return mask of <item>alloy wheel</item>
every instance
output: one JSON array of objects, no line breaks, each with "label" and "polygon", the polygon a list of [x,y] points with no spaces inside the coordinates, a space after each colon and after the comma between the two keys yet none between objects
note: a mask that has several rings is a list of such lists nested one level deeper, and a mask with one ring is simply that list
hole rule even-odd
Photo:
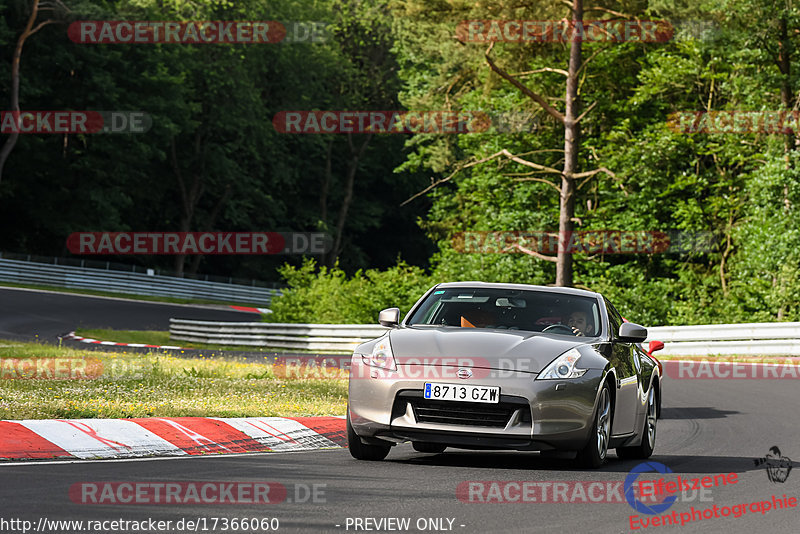
[{"label": "alloy wheel", "polygon": [[597,436],[596,443],[598,455],[601,459],[605,458],[607,453],[609,441],[610,429],[610,416],[611,406],[609,393],[607,389],[604,389],[601,395],[598,411],[597,420]]}]

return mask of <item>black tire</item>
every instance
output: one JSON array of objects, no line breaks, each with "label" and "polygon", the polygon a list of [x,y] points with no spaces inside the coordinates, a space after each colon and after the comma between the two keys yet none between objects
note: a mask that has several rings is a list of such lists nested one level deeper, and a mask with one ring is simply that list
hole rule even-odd
[{"label": "black tire", "polygon": [[645,419],[641,442],[639,445],[628,447],[617,447],[616,452],[617,456],[622,459],[648,459],[652,454],[655,446],[657,418],[657,397],[655,391],[655,387],[651,386],[648,396],[648,406],[647,415]]},{"label": "black tire", "polygon": [[378,461],[383,460],[389,453],[391,445],[370,445],[362,443],[360,439],[352,427],[348,410],[346,421],[346,426],[348,442],[348,448],[352,457],[359,460]]},{"label": "black tire", "polygon": [[606,460],[611,429],[612,410],[610,390],[607,382],[604,382],[598,399],[598,402],[593,419],[592,430],[588,441],[584,448],[579,451],[576,459],[581,466],[588,468],[599,468]]},{"label": "black tire", "polygon": [[434,443],[426,442],[412,442],[412,446],[417,452],[426,453],[441,453],[445,450],[447,446],[443,444]]}]

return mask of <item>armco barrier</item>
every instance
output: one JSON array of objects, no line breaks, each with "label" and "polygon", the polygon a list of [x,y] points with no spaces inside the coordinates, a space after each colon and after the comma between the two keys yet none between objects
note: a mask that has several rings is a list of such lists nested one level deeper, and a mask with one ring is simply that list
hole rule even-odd
[{"label": "armco barrier", "polygon": [[659,340],[665,342],[665,348],[658,354],[669,355],[710,355],[717,354],[730,355],[734,354],[751,355],[800,355],[800,322],[786,322],[784,323],[755,323],[654,327],[648,328],[648,340]]},{"label": "armco barrier", "polygon": [[252,346],[319,351],[342,352],[351,352],[360,343],[380,336],[388,329],[378,325],[342,325],[245,322],[219,322],[178,319],[170,319],[170,340],[241,346]]},{"label": "armco barrier", "polygon": [[[172,340],[219,344],[344,352],[350,351],[360,343],[380,336],[387,328],[376,325],[339,325],[248,322],[217,322],[170,319],[170,332]],[[653,327],[648,329],[648,340],[659,340],[665,342],[665,348],[656,355],[702,355],[725,354],[778,355],[800,355],[800,323],[749,323],[744,324]]]},{"label": "armco barrier", "polygon": [[0,281],[28,284],[95,290],[136,295],[161,296],[191,299],[196,299],[258,304],[262,307],[269,307],[273,296],[281,293],[277,290],[260,287],[224,283],[131,272],[59,265],[13,260],[2,258],[0,262]]}]

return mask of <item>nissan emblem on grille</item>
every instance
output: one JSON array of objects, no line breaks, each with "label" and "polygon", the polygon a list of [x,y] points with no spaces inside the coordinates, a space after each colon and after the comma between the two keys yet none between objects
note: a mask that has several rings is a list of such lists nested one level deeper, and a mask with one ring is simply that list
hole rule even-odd
[{"label": "nissan emblem on grille", "polygon": [[459,368],[457,372],[457,377],[461,379],[466,379],[471,378],[473,374],[471,370],[466,368]]}]

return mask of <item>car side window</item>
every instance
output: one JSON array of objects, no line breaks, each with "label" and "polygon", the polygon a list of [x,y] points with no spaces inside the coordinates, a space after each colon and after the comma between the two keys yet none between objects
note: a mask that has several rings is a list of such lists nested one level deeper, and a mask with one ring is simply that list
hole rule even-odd
[{"label": "car side window", "polygon": [[624,322],[621,315],[607,299],[605,299],[605,302],[609,318],[610,325],[612,332],[611,331],[612,338],[617,338],[618,336],[620,326]]}]

